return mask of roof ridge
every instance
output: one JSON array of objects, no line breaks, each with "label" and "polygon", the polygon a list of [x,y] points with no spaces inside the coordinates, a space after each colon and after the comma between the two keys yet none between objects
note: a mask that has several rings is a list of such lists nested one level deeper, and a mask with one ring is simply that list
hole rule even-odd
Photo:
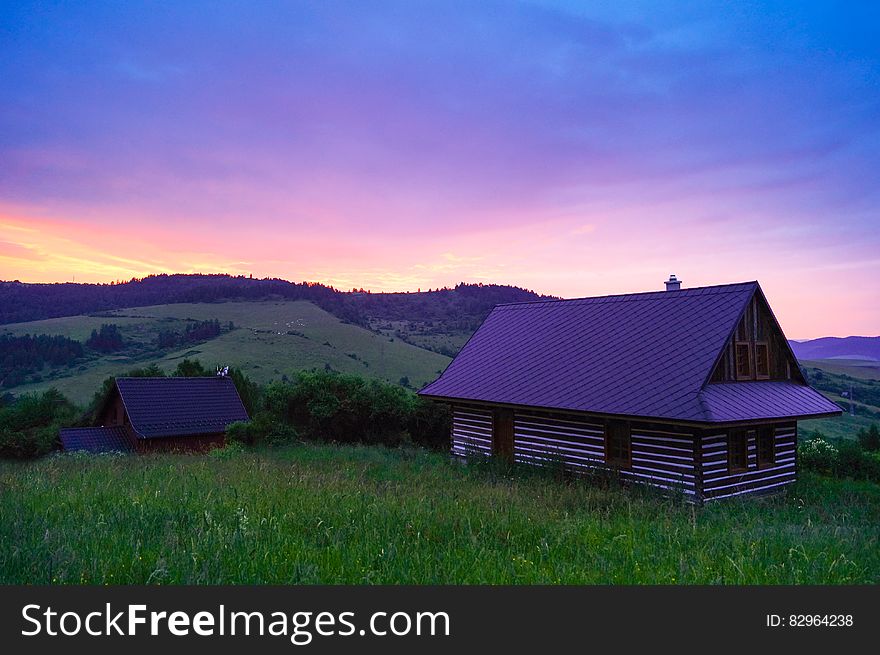
[{"label": "roof ridge", "polygon": [[[716,293],[734,293],[742,288],[751,285],[757,286],[759,282],[755,280],[742,282],[719,285],[710,285],[699,287],[692,287],[675,291],[658,290],[654,291],[635,292],[620,294],[610,294],[598,296],[562,299],[547,299],[502,303],[497,304],[494,308],[523,306],[536,304],[571,303],[590,301],[599,302],[630,297],[631,301],[650,300],[658,297],[674,297],[682,295],[694,295],[690,292],[712,290]],[[636,296],[650,296],[645,298]]]},{"label": "roof ridge", "polygon": [[210,375],[186,376],[177,376],[173,375],[163,376],[117,376],[115,380],[133,380],[144,381],[148,380],[152,381],[179,380],[197,380],[220,379],[231,379],[228,375],[220,376],[222,375]]}]

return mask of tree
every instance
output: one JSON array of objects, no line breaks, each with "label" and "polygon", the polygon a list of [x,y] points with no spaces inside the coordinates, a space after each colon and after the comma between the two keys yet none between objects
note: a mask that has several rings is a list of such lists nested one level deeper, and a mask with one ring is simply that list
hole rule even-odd
[{"label": "tree", "polygon": [[122,336],[117,324],[102,324],[100,330],[93,330],[89,339],[87,340],[86,345],[96,351],[108,353],[120,350],[124,345]]},{"label": "tree", "polygon": [[870,427],[866,431],[864,428],[859,431],[858,438],[859,442],[864,450],[869,451],[876,451],[880,450],[880,431],[876,423],[872,423]]}]

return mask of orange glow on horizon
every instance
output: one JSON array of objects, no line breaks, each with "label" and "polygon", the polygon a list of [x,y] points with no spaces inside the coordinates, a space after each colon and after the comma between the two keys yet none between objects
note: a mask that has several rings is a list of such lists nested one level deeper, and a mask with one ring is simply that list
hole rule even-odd
[{"label": "orange glow on horizon", "polygon": [[[145,221],[127,220],[111,224],[95,221],[71,221],[6,212],[0,213],[0,278],[25,282],[68,282],[110,283],[162,273],[223,273],[321,282],[343,290],[362,288],[377,292],[428,290],[465,282],[511,284],[566,298],[661,289],[663,280],[674,271],[688,287],[759,279],[788,336],[793,338],[878,333],[880,314],[870,288],[855,287],[846,295],[835,292],[843,281],[863,274],[877,263],[872,259],[851,258],[841,264],[829,245],[829,262],[821,266],[814,264],[815,254],[791,252],[780,258],[773,239],[751,253],[751,262],[735,266],[729,263],[743,261],[734,243],[711,233],[696,233],[688,243],[679,236],[671,239],[662,220],[642,227],[638,243],[626,236],[633,229],[625,212],[606,220],[596,216],[563,217],[504,229],[475,227],[467,233],[430,239],[370,240],[356,234],[327,239],[312,235],[280,235],[268,244],[260,231],[235,227],[209,232],[183,224],[174,229],[163,226],[142,227]],[[235,258],[223,256],[229,242],[235,244]]]}]

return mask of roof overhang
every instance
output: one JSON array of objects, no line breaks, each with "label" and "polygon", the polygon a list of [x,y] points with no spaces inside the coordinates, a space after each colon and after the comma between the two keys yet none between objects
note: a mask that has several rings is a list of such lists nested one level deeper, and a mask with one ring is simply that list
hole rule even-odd
[{"label": "roof overhang", "polygon": [[621,414],[545,406],[523,405],[465,398],[457,398],[418,393],[420,396],[434,401],[455,404],[477,405],[486,407],[547,412],[604,419],[624,420],[694,427],[702,429],[724,427],[734,427],[765,424],[775,422],[791,422],[819,418],[829,418],[842,415],[842,411],[796,415],[786,415],[754,418],[732,421],[698,421],[691,419],[680,419],[668,417],[626,414]]}]

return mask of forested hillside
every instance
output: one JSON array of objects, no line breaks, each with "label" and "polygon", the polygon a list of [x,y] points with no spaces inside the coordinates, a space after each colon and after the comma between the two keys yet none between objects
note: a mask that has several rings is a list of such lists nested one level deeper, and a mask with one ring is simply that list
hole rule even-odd
[{"label": "forested hillside", "polygon": [[[363,290],[341,291],[319,283],[294,283],[279,279],[258,279],[225,275],[156,275],[117,284],[27,284],[19,282],[0,282],[0,324],[14,323],[137,307],[165,304],[277,299],[310,301],[344,321],[366,327],[377,321],[408,321],[420,326],[430,324],[453,332],[474,330],[495,304],[533,300],[543,297],[531,291],[507,285],[459,284],[455,287],[415,293],[371,293]],[[405,330],[399,335],[405,339]]]}]

